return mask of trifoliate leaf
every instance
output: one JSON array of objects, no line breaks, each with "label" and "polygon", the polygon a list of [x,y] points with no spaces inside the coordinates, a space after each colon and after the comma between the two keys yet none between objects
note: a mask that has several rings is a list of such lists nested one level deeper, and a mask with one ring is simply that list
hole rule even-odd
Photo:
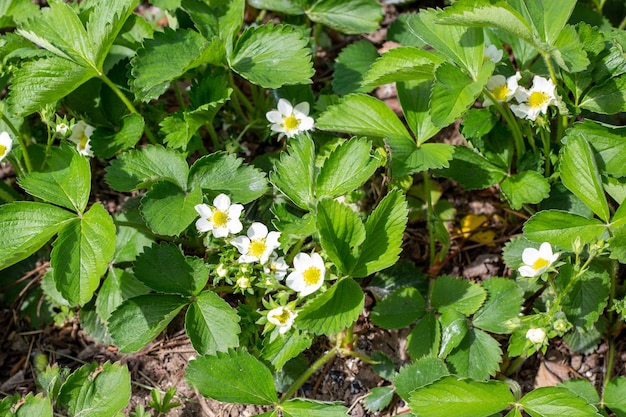
[{"label": "trifoliate leaf", "polygon": [[383,12],[381,5],[376,0],[344,0],[340,2],[332,0],[317,0],[306,12],[308,17],[314,22],[321,23],[345,34],[352,34],[371,33],[378,29],[380,21],[382,20]]},{"label": "trifoliate leaf", "polygon": [[468,377],[479,380],[486,380],[495,375],[499,369],[499,363],[501,362],[503,353],[499,343],[493,337],[479,329],[474,328],[469,330],[462,341],[449,355],[447,359],[451,372],[459,376]]},{"label": "trifoliate leaf", "polygon": [[156,182],[167,180],[178,185],[182,190],[187,188],[188,165],[183,155],[179,152],[159,146],[152,145],[138,150],[132,150],[119,156],[109,164],[105,178],[108,184],[117,191],[126,192],[144,188],[149,188]]},{"label": "trifoliate leaf", "polygon": [[[433,79],[429,79],[424,81],[406,81],[397,83],[396,86],[399,100],[408,125],[415,135],[417,140],[417,144],[421,145],[439,132],[440,128],[434,125],[430,113],[430,97],[433,83]],[[396,140],[390,140],[389,143],[395,154],[397,153],[394,148],[396,145]],[[397,163],[394,163],[391,169],[396,170]],[[395,174],[400,176],[403,174]]]},{"label": "trifoliate leaf", "polygon": [[191,167],[189,173],[189,184],[201,187],[203,192],[210,197],[214,197],[221,193],[229,194],[233,202],[245,204],[255,200],[262,196],[267,191],[268,185],[266,175],[258,169],[250,165],[244,165],[242,159],[224,152],[217,152],[198,159]]},{"label": "trifoliate leaf", "polygon": [[512,280],[502,278],[494,277],[483,282],[483,286],[487,291],[488,296],[485,302],[473,316],[472,324],[476,327],[493,333],[504,334],[511,333],[515,325],[519,315],[523,301],[523,290]]},{"label": "trifoliate leaf", "polygon": [[583,245],[590,244],[597,242],[606,231],[606,225],[598,219],[592,219],[560,210],[545,210],[537,213],[530,218],[524,225],[524,235],[529,239],[536,242],[548,242],[564,250],[573,250],[572,244],[578,237]]},{"label": "trifoliate leaf", "polygon": [[442,359],[432,356],[419,359],[408,365],[401,368],[394,379],[394,383],[398,395],[406,401],[409,400],[410,393],[417,389],[432,383],[450,374]]},{"label": "trifoliate leaf", "polygon": [[365,74],[373,63],[378,57],[378,53],[374,45],[370,41],[363,40],[351,44],[344,48],[339,54],[336,60],[332,84],[333,89],[337,94],[342,95],[359,92],[366,93],[372,90],[373,86],[362,86],[362,81]]},{"label": "trifoliate leaf", "polygon": [[52,267],[57,288],[62,295],[73,305],[83,305],[90,301],[99,285],[100,281],[114,255],[116,237],[114,224],[111,217],[101,204],[96,203],[79,219],[75,220],[64,227],[53,244],[50,263]]},{"label": "trifoliate leaf", "polygon": [[144,284],[155,291],[172,294],[191,295],[198,294],[207,283],[209,274],[208,268],[200,258],[185,256],[178,246],[167,243],[161,243],[145,249],[135,262],[134,269],[135,277]]},{"label": "trifoliate leaf", "polygon": [[315,146],[313,141],[307,136],[301,136],[291,142],[286,152],[282,152],[279,160],[275,162],[274,169],[270,174],[270,181],[299,208],[309,211],[314,207],[316,199],[314,194],[315,178]]},{"label": "trifoliate leaf", "polygon": [[243,404],[268,405],[275,404],[278,400],[271,372],[265,365],[245,350],[229,350],[229,353],[219,353],[215,356],[201,356],[190,362],[185,375],[186,381],[203,395],[218,401]]},{"label": "trifoliate leaf", "polygon": [[317,177],[316,198],[319,199],[327,197],[334,198],[348,193],[360,187],[374,174],[379,165],[379,158],[371,153],[371,141],[354,138],[343,142],[333,149],[329,156],[325,159]]},{"label": "trifoliate leaf", "polygon": [[12,265],[26,258],[39,249],[71,221],[76,219],[76,215],[64,209],[44,203],[23,201],[0,205],[0,245],[0,270]]},{"label": "trifoliate leaf", "polygon": [[443,58],[432,52],[413,47],[400,47],[392,49],[385,53],[373,63],[363,79],[362,84],[370,88],[394,82],[433,80],[436,66],[443,62]]},{"label": "trifoliate leaf", "polygon": [[447,417],[451,415],[458,417],[487,417],[505,409],[514,402],[514,398],[505,382],[499,381],[480,382],[471,380],[461,380],[456,376],[449,376],[417,390],[410,394],[409,406],[413,412],[423,417]]},{"label": "trifoliate leaf", "polygon": [[291,26],[267,24],[259,27],[251,27],[245,30],[236,43],[233,53],[229,58],[230,67],[237,73],[249,81],[265,88],[278,88],[286,84],[308,84],[314,72],[310,54],[310,50],[307,46],[308,39],[304,37],[302,32],[295,30]]},{"label": "trifoliate leaf", "polygon": [[501,192],[514,210],[520,210],[524,204],[536,204],[544,200],[549,196],[550,186],[547,179],[543,176],[535,171],[522,171],[507,177],[501,184]]},{"label": "trifoliate leaf", "polygon": [[525,411],[531,415],[546,417],[557,417],[561,416],[576,417],[599,417],[602,415],[597,412],[595,407],[582,398],[565,388],[561,387],[542,387],[534,390],[524,396],[518,403],[522,406]]},{"label": "trifoliate leaf", "polygon": [[145,294],[125,300],[111,315],[108,324],[109,331],[120,351],[126,353],[135,352],[141,349],[160,334],[187,303],[187,299],[177,295],[161,294]]},{"label": "trifoliate leaf", "polygon": [[194,207],[203,202],[202,191],[199,187],[193,187],[190,192],[186,192],[177,185],[165,180],[153,185],[151,189],[142,197],[140,211],[148,226],[155,234],[164,235],[178,235],[184,231],[196,219],[198,215]]},{"label": "trifoliate leaf", "polygon": [[410,287],[400,288],[396,290],[375,305],[370,317],[373,323],[383,328],[390,329],[398,329],[407,326],[424,314],[426,310],[426,302],[423,297],[416,288]]},{"label": "trifoliate leaf", "polygon": [[480,308],[486,298],[487,294],[484,288],[477,284],[448,275],[444,275],[437,278],[434,284],[430,301],[433,307],[439,310],[449,308],[454,309],[466,315],[470,315]]},{"label": "trifoliate leaf", "polygon": [[356,321],[363,310],[364,302],[364,296],[363,292],[357,283],[348,277],[339,281],[325,292],[304,306],[299,312],[294,324],[296,327],[318,335],[328,333],[333,334],[337,333],[346,328]]},{"label": "trifoliate leaf", "polygon": [[[186,313],[185,324],[186,331],[195,350],[200,354],[214,354],[217,352],[225,352],[232,348],[239,347],[239,338],[238,336],[241,331],[239,324],[240,318],[236,311],[225,301],[213,292],[205,291],[196,297],[195,301],[191,303]],[[204,274],[208,278],[208,271]]]}]

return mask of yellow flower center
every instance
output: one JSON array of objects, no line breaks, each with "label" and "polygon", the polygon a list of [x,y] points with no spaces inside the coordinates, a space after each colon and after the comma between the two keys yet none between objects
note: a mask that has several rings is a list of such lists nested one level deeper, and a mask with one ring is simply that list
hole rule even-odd
[{"label": "yellow flower center", "polygon": [[291,114],[291,115],[285,118],[284,119],[283,123],[286,129],[289,130],[294,130],[298,129],[300,122],[301,121],[297,119],[294,114]]},{"label": "yellow flower center", "polygon": [[83,135],[81,135],[78,146],[79,146],[79,149],[84,150],[86,147],[87,143],[89,139],[84,133]]},{"label": "yellow flower center", "polygon": [[506,100],[509,90],[506,84],[502,84],[494,88],[491,92],[496,100],[500,102]]},{"label": "yellow flower center", "polygon": [[4,156],[7,150],[7,147],[1,144],[0,145],[0,156]]},{"label": "yellow flower center", "polygon": [[279,314],[275,314],[271,317],[274,319],[275,319],[284,325],[286,323],[287,323],[290,317],[289,311],[285,309],[282,309],[282,312]]},{"label": "yellow flower center", "polygon": [[538,258],[533,264],[532,266],[534,270],[540,270],[540,269],[548,266],[550,262],[547,260],[543,258]]},{"label": "yellow flower center", "polygon": [[320,279],[321,275],[321,272],[319,268],[315,267],[309,267],[304,271],[303,276],[304,282],[308,285],[314,285],[318,283]]},{"label": "yellow flower center", "polygon": [[549,101],[549,96],[545,93],[540,91],[536,91],[532,93],[531,93],[528,99],[528,103],[531,108],[537,108],[542,107],[545,103]]},{"label": "yellow flower center", "polygon": [[266,244],[265,239],[255,239],[250,242],[249,250],[249,254],[252,256],[259,258],[265,253],[266,249]]},{"label": "yellow flower center", "polygon": [[219,210],[215,210],[212,216],[212,221],[215,227],[222,227],[226,226],[228,219],[227,213],[224,212]]}]

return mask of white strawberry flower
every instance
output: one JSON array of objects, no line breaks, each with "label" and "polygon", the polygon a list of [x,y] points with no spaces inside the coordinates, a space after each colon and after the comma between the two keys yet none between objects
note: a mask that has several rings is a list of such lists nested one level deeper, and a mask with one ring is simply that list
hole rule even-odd
[{"label": "white strawberry flower", "polygon": [[534,248],[526,248],[522,253],[522,259],[523,265],[518,268],[520,275],[524,277],[534,277],[539,276],[545,272],[559,257],[558,253],[554,254],[551,245],[547,242],[543,242],[538,250]]},{"label": "white strawberry flower", "polygon": [[201,233],[211,231],[214,237],[218,238],[222,238],[226,237],[230,234],[238,234],[243,228],[242,224],[239,219],[244,208],[242,204],[231,204],[230,198],[225,194],[220,194],[213,199],[213,207],[206,204],[199,204],[194,207],[200,216],[196,223],[197,230]]},{"label": "white strawberry flower", "polygon": [[295,270],[288,275],[286,279],[286,285],[291,289],[299,293],[299,296],[304,297],[318,290],[324,282],[325,274],[325,268],[324,261],[318,253],[313,253],[309,255],[305,253],[298,253],[294,258],[293,262]]},{"label": "white strawberry flower", "polygon": [[532,343],[536,345],[543,345],[546,341],[546,333],[544,329],[540,328],[532,328],[528,330],[526,334],[526,338]]},{"label": "white strawberry flower", "polygon": [[266,113],[266,119],[272,123],[270,129],[274,132],[280,133],[290,138],[301,132],[313,129],[314,125],[314,119],[308,116],[309,112],[309,102],[298,103],[295,107],[287,100],[281,98],[278,102],[277,109]]},{"label": "white strawberry flower", "polygon": [[496,64],[502,60],[503,54],[503,50],[499,49],[494,45],[490,45],[484,48],[484,61],[489,60],[490,60],[495,64]]},{"label": "white strawberry flower", "polygon": [[533,79],[533,86],[528,90],[522,87],[518,88],[514,98],[521,104],[512,105],[511,109],[516,116],[520,118],[524,118],[535,121],[539,114],[546,114],[548,106],[557,104],[555,92],[556,88],[553,81],[536,75]]},{"label": "white strawberry flower", "polygon": [[0,161],[1,161],[8,155],[12,148],[12,140],[10,136],[7,132],[1,132],[0,135]]},{"label": "white strawberry flower", "polygon": [[270,256],[268,264],[263,267],[265,273],[272,275],[278,280],[282,280],[286,276],[288,268],[288,265],[285,261],[284,257],[280,256],[280,258],[274,251]]},{"label": "white strawberry flower", "polygon": [[286,307],[281,306],[273,309],[268,312],[267,317],[268,322],[275,325],[279,329],[279,333],[282,334],[286,333],[292,326],[294,321],[297,316],[297,312]]},{"label": "white strawberry flower", "polygon": [[247,236],[238,236],[230,241],[237,248],[241,255],[238,261],[241,263],[246,263],[259,262],[261,265],[267,263],[270,256],[274,250],[280,246],[279,242],[280,232],[273,231],[269,232],[267,227],[263,224],[255,221],[249,228],[247,232]]},{"label": "white strawberry flower", "polygon": [[[518,83],[519,79],[521,79],[521,75],[518,71],[516,74],[510,77],[506,78],[502,75],[496,75],[491,77],[487,83],[486,88],[497,102],[501,103],[510,101],[514,96],[519,88]],[[483,106],[486,107],[493,105],[494,103],[489,96],[485,95]]]},{"label": "white strawberry flower", "polygon": [[72,127],[72,132],[68,140],[76,144],[76,148],[78,152],[82,155],[90,157],[94,156],[93,152],[91,149],[90,138],[95,129],[93,126],[89,125],[83,121],[79,121]]}]

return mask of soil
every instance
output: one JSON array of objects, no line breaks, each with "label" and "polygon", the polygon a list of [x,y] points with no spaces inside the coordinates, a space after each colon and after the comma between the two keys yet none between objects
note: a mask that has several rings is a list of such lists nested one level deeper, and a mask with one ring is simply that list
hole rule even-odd
[{"label": "soil", "polygon": [[[141,351],[133,354],[120,354],[115,347],[98,343],[81,328],[78,318],[74,317],[59,325],[48,325],[38,330],[18,314],[23,299],[22,294],[13,305],[0,306],[0,395],[25,394],[36,391],[32,361],[35,353],[45,353],[49,362],[75,369],[86,363],[94,362],[118,361],[128,365],[133,381],[131,402],[125,411],[126,416],[138,403],[145,406],[150,399],[150,390],[155,387],[163,392],[172,386],[177,389],[176,400],[182,404],[166,414],[171,417],[211,416],[253,416],[265,410],[259,407],[223,404],[203,397],[188,386],[184,378],[185,368],[196,353],[182,329],[169,329]],[[524,214],[511,212],[503,205],[497,188],[468,193],[451,181],[437,180],[443,194],[441,198],[449,201],[456,211],[457,223],[466,214],[486,215],[488,220],[483,229],[495,232],[493,241],[486,243],[474,242],[453,231],[451,247],[438,272],[478,281],[510,274],[502,260],[501,253],[503,244],[520,233]],[[409,411],[401,399],[395,399],[387,410],[371,414],[363,407],[363,399],[372,388],[389,384],[368,365],[353,357],[346,358],[338,357],[311,377],[297,395],[310,399],[341,402],[348,408],[350,416],[391,416]],[[570,378],[586,378],[598,386],[603,380],[606,345],[602,344],[592,353],[581,354],[570,351],[566,343],[555,338],[545,355],[537,354],[527,359],[512,377],[526,393],[536,387],[553,385]],[[393,360],[397,370],[410,361],[405,349],[408,330],[382,330],[369,322],[369,313],[375,304],[374,296],[368,293],[365,309],[355,328],[358,339],[355,350],[367,354],[380,350]],[[410,223],[405,235],[402,257],[425,270],[428,263],[428,237],[424,221],[418,219]],[[97,166],[94,170],[94,189],[99,201],[103,201],[111,212],[118,211],[123,199],[102,185],[103,167]],[[382,50],[395,46],[386,41],[386,26],[400,13],[412,10],[408,6],[398,9],[391,5],[385,5],[386,15],[382,29],[366,37]],[[374,94],[400,114],[400,109],[393,85],[378,88]],[[441,133],[435,140],[454,144],[463,143],[457,126],[453,125]],[[626,343],[621,340],[613,376],[626,375]],[[307,355],[311,361],[322,355],[330,345],[324,338],[319,338]],[[38,284],[48,264],[42,263],[23,276],[34,285]],[[0,172],[0,180],[13,181],[15,174],[7,164]],[[336,56],[337,51],[325,51],[317,56],[329,61]],[[442,6],[441,1],[420,2],[420,7]],[[352,42],[358,37],[345,37],[340,42]]]}]

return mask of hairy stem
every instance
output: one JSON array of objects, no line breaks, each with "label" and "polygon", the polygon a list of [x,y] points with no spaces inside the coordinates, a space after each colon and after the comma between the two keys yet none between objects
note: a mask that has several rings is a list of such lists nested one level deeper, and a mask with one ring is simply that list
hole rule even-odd
[{"label": "hairy stem", "polygon": [[298,378],[289,389],[285,392],[280,401],[281,404],[292,396],[309,378],[313,374],[326,363],[335,357],[340,351],[335,347],[327,352],[321,357]]}]

